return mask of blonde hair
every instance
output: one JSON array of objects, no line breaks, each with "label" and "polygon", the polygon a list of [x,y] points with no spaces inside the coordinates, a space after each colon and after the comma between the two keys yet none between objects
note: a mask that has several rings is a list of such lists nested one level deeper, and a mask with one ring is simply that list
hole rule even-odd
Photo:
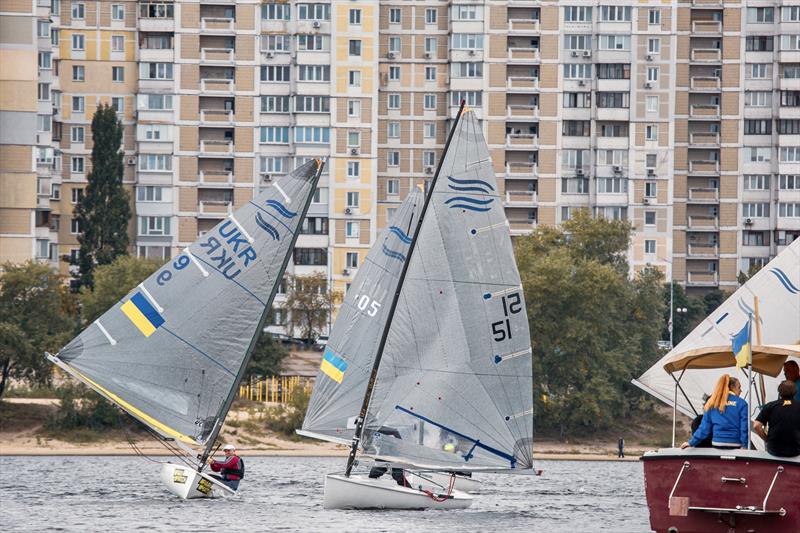
[{"label": "blonde hair", "polygon": [[704,409],[706,412],[714,408],[718,409],[720,412],[724,413],[726,408],[728,393],[734,389],[739,384],[739,380],[736,378],[726,374],[720,377],[716,385],[712,394],[705,404]]}]

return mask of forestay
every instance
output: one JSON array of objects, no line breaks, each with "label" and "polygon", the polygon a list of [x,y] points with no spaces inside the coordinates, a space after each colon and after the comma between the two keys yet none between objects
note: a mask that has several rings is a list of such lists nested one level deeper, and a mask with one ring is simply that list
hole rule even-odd
[{"label": "forestay", "polygon": [[[748,321],[751,314],[755,315],[755,297],[758,297],[758,310],[761,341],[758,342],[755,321],[753,325],[752,344],[785,346],[800,344],[800,240],[796,240],[760,270],[702,322],[672,350],[633,383],[668,404],[674,405],[675,380],[663,369],[665,363],[676,355],[700,348],[715,346],[730,346],[732,336],[740,331]],[[723,374],[735,374],[732,354],[731,367],[716,369],[693,369],[680,376],[680,384],[687,397],[679,392],[677,406],[682,413],[693,417],[702,412],[704,394],[711,394],[718,378]],[[776,385],[784,378],[780,375],[775,378],[764,376],[767,401],[777,398]]]},{"label": "forestay", "polygon": [[503,207],[488,150],[478,121],[472,111],[465,111],[457,125],[442,165],[416,240],[388,336],[366,418],[363,445],[365,454],[390,461],[424,468],[465,470],[530,468],[532,464],[532,373],[530,340],[525,304]]},{"label": "forestay", "polygon": [[282,276],[297,233],[319,178],[322,161],[312,160],[279,180],[218,224],[144,281],[61,350],[54,361],[165,437],[203,445],[226,416],[233,388],[249,354],[249,349],[271,304],[277,284]]},{"label": "forestay", "polygon": [[348,444],[354,434],[354,418],[358,413],[364,397],[381,335],[385,327],[391,300],[395,292],[401,271],[424,200],[422,192],[415,188],[396,211],[388,227],[382,232],[365,259],[345,296],[332,329],[300,434]]}]

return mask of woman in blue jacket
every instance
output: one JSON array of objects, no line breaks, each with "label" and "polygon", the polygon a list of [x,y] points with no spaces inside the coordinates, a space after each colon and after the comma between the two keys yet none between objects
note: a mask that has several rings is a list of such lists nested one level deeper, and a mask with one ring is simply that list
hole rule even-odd
[{"label": "woman in blue jacket", "polygon": [[713,393],[704,406],[705,413],[702,422],[690,440],[682,444],[680,448],[693,447],[708,437],[712,437],[712,446],[716,448],[747,448],[749,425],[748,403],[740,397],[741,385],[738,379],[724,374],[718,381]]}]

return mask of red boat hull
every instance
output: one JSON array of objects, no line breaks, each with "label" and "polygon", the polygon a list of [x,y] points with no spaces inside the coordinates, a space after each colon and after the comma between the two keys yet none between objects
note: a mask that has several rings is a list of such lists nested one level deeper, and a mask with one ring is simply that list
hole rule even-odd
[{"label": "red boat hull", "polygon": [[650,514],[650,527],[658,533],[737,533],[741,532],[766,533],[800,533],[800,458],[779,458],[760,451],[704,449],[686,449],[668,449],[647,453],[643,456],[646,496]]}]

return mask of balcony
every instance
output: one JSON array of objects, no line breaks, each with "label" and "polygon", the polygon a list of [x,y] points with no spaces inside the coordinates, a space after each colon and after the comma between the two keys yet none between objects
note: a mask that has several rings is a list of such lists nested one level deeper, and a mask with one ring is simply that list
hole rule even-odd
[{"label": "balcony", "polygon": [[523,34],[538,33],[540,30],[540,21],[531,19],[510,19],[508,22],[508,32],[511,34]]},{"label": "balcony", "polygon": [[232,202],[229,202],[221,200],[215,200],[211,201],[198,201],[198,214],[204,216],[208,216],[216,218],[223,218],[233,212],[233,207]]},{"label": "balcony", "polygon": [[717,231],[719,227],[718,218],[713,216],[688,216],[688,229],[692,231]]},{"label": "balcony", "polygon": [[143,32],[173,32],[175,27],[174,18],[150,17],[139,17],[138,22],[138,29]]},{"label": "balcony", "polygon": [[781,90],[800,90],[800,77],[796,78],[786,78],[784,77],[779,79],[780,87]]},{"label": "balcony", "polygon": [[530,134],[515,133],[506,135],[506,148],[536,149],[539,145],[539,139],[538,135]]},{"label": "balcony", "polygon": [[234,80],[221,78],[208,78],[201,80],[201,91],[207,93],[232,93],[234,90]]},{"label": "balcony", "polygon": [[690,87],[692,91],[703,92],[718,92],[721,88],[721,82],[720,78],[714,77],[692,77],[690,83]]},{"label": "balcony", "polygon": [[538,177],[538,165],[534,163],[521,163],[511,162],[505,164],[505,179],[530,179]]},{"label": "balcony", "polygon": [[719,190],[714,188],[689,188],[689,203],[710,204],[717,204],[719,201]]},{"label": "balcony", "polygon": [[512,236],[529,234],[536,228],[537,224],[535,220],[508,220],[510,232]]},{"label": "balcony", "polygon": [[718,63],[722,61],[721,53],[721,49],[698,49],[700,48],[691,50],[691,59],[693,62],[710,63]]},{"label": "balcony", "polygon": [[514,63],[528,63],[540,61],[540,54],[538,49],[529,48],[508,48],[508,61]]},{"label": "balcony", "polygon": [[694,147],[718,147],[720,143],[720,137],[719,133],[711,132],[696,132],[690,134],[690,144]]},{"label": "balcony", "polygon": [[692,0],[693,7],[697,7],[702,8],[706,7],[709,8],[721,8],[723,4],[723,0]]},{"label": "balcony", "polygon": [[697,119],[709,119],[718,120],[720,117],[720,106],[716,105],[700,104],[694,104],[690,106],[690,118]]},{"label": "balcony", "polygon": [[705,34],[706,35],[721,35],[722,31],[722,21],[704,20],[692,21],[692,31],[697,35]]},{"label": "balcony", "polygon": [[214,33],[230,33],[235,31],[235,21],[231,18],[203,17],[201,20],[201,30],[205,32]]},{"label": "balcony", "polygon": [[200,150],[201,154],[220,155],[225,155],[232,154],[234,150],[234,145],[232,141],[228,140],[200,140]]},{"label": "balcony", "polygon": [[505,197],[505,202],[507,206],[520,207],[533,207],[538,203],[537,193],[534,191],[522,191],[506,190]]},{"label": "balcony", "polygon": [[210,123],[213,125],[228,125],[234,123],[234,112],[230,110],[216,109],[200,110],[200,121],[206,123]]},{"label": "balcony", "polygon": [[526,105],[509,105],[507,108],[507,120],[514,120],[518,119],[527,120],[539,120],[539,110],[538,106]]},{"label": "balcony", "polygon": [[687,248],[687,258],[718,258],[719,254],[719,249],[718,245],[708,244],[689,244]]},{"label": "balcony", "polygon": [[216,186],[229,187],[233,185],[233,173],[231,172],[208,170],[210,171],[201,170],[199,173],[199,181],[202,186],[207,187],[212,187]]},{"label": "balcony", "polygon": [[719,162],[711,160],[696,160],[689,162],[689,173],[695,175],[719,175]]},{"label": "balcony", "polygon": [[687,281],[687,285],[694,286],[718,286],[718,272],[688,272]]},{"label": "balcony", "polygon": [[234,63],[234,50],[227,48],[201,48],[201,61],[205,63]]},{"label": "balcony", "polygon": [[530,90],[535,91],[539,89],[539,79],[532,77],[509,77],[507,80],[507,89],[512,90]]}]

